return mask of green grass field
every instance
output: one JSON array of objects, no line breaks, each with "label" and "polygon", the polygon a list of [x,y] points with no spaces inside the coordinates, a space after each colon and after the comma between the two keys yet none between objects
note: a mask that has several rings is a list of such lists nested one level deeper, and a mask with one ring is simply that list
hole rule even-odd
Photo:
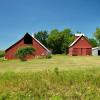
[{"label": "green grass field", "polygon": [[100,57],[87,56],[83,57],[75,56],[75,57],[63,55],[56,55],[54,56],[50,59],[34,59],[29,61],[23,62],[19,61],[19,60],[3,61],[1,59],[0,66],[0,72],[12,71],[17,72],[30,72],[30,71],[34,72],[38,71],[49,70],[47,69],[51,70],[57,67],[58,68],[61,70],[67,70],[71,69],[76,70],[84,69],[95,68],[100,68]]},{"label": "green grass field", "polygon": [[100,57],[94,57],[90,56],[84,57],[74,57],[63,55],[52,55],[54,56],[50,59],[34,59],[26,62],[22,62],[18,60],[6,61],[0,60],[0,100],[100,100]]}]

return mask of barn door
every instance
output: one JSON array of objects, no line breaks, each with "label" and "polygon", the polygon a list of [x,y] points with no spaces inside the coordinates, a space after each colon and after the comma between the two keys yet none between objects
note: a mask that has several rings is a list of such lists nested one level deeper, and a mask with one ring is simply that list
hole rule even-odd
[{"label": "barn door", "polygon": [[86,55],[91,55],[91,48],[86,48]]},{"label": "barn door", "polygon": [[98,54],[100,57],[100,50],[98,50]]},{"label": "barn door", "polygon": [[82,56],[86,55],[86,49],[85,48],[81,48],[81,54]]},{"label": "barn door", "polygon": [[73,50],[73,56],[77,56],[78,54],[78,50],[79,49],[75,48]]}]

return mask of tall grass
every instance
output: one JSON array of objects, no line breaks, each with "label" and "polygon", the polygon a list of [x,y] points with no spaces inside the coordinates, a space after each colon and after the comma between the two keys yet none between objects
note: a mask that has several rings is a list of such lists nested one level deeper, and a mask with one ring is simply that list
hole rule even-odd
[{"label": "tall grass", "polygon": [[59,71],[58,67],[53,70],[55,71],[45,71],[41,72],[19,73],[10,72],[2,73],[0,75],[0,100],[99,100],[100,98],[100,71],[93,69],[95,70],[81,70],[77,71],[72,70],[68,71]]}]

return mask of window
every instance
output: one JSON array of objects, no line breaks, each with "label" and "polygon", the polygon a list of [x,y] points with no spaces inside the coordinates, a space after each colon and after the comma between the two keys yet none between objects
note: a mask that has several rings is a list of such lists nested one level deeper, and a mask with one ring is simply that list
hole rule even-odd
[{"label": "window", "polygon": [[27,34],[24,38],[24,44],[32,44],[32,37],[28,35]]}]

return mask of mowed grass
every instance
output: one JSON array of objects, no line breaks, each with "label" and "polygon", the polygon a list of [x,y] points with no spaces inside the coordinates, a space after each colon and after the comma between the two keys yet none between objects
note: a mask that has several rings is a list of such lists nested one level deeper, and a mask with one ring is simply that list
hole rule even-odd
[{"label": "mowed grass", "polygon": [[88,56],[81,57],[77,56],[71,57],[73,56],[59,55],[55,55],[50,59],[35,59],[24,62],[22,62],[18,60],[2,61],[0,61],[0,72],[12,71],[17,72],[30,72],[28,71],[34,72],[38,71],[49,70],[47,69],[51,70],[57,67],[58,68],[60,69],[58,70],[67,70],[71,69],[76,70],[92,68],[100,68],[100,57]]},{"label": "mowed grass", "polygon": [[22,62],[18,60],[6,61],[1,60],[0,65],[0,72],[1,70],[0,77],[0,100],[100,100],[100,58],[98,57],[86,56],[88,57],[74,57],[63,55],[55,55],[50,59],[34,59],[26,62]]}]

